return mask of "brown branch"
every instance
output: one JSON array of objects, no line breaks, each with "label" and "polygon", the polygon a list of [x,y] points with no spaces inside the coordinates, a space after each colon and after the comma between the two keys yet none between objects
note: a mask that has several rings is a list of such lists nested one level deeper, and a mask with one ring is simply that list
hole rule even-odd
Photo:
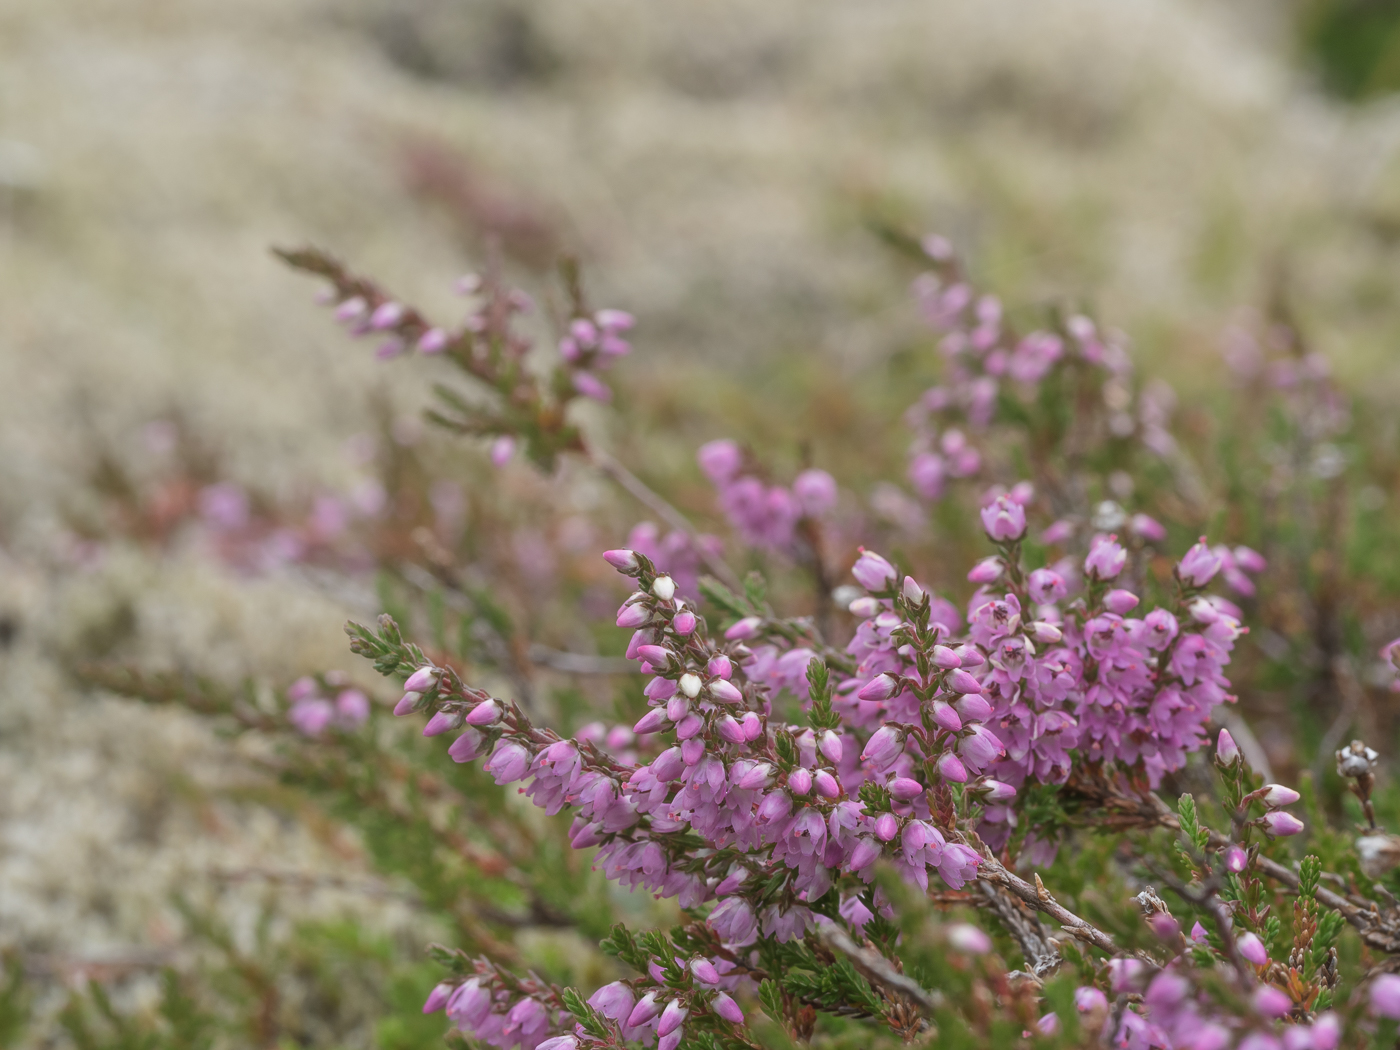
[{"label": "brown branch", "polygon": [[944,1004],[945,998],[938,990],[926,989],[917,982],[896,970],[889,960],[875,949],[858,945],[838,924],[822,922],[816,933],[828,948],[850,960],[854,968],[891,1001],[909,1003],[927,1018]]}]

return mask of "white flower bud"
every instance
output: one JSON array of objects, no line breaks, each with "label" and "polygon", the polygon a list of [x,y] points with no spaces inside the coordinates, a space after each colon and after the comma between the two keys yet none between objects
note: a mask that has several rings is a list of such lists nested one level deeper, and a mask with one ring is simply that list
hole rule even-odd
[{"label": "white flower bud", "polygon": [[695,698],[700,692],[702,685],[701,679],[697,676],[691,673],[686,673],[681,676],[678,682],[678,686],[681,692],[690,698]]},{"label": "white flower bud", "polygon": [[651,588],[652,593],[658,598],[664,601],[668,601],[672,599],[675,593],[675,582],[668,576],[660,576],[654,582]]}]

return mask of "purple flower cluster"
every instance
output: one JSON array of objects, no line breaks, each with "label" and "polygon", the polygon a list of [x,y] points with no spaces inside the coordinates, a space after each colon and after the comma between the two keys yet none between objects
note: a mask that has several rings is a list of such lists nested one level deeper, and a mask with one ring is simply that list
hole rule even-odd
[{"label": "purple flower cluster", "polygon": [[369,718],[370,704],[368,697],[358,689],[344,687],[344,681],[333,673],[327,675],[325,685],[310,676],[299,678],[287,689],[287,698],[290,704],[287,714],[288,722],[302,734],[309,737],[319,737],[329,726],[351,731],[362,725]]},{"label": "purple flower cluster", "polygon": [[597,376],[597,372],[609,368],[617,359],[630,353],[631,346],[621,335],[634,326],[633,316],[620,310],[603,309],[587,317],[577,317],[571,321],[568,333],[560,339],[558,347],[561,355],[568,364],[574,389],[579,393],[594,400],[606,402],[611,400],[612,392]]},{"label": "purple flower cluster", "polygon": [[929,501],[941,498],[948,480],[974,476],[982,469],[983,455],[966,433],[984,431],[996,421],[999,398],[1017,395],[1028,402],[1054,369],[1087,370],[1101,388],[1109,433],[1118,438],[1138,437],[1147,447],[1165,456],[1175,445],[1166,428],[1172,402],[1169,392],[1150,387],[1135,403],[1128,379],[1132,367],[1121,333],[1103,333],[1087,316],[1070,316],[1059,331],[1036,330],[1019,337],[1004,320],[1002,303],[995,295],[981,294],[963,277],[946,239],[930,236],[923,245],[934,267],[914,280],[914,295],[925,321],[942,335],[940,346],[947,363],[943,382],[927,390],[905,416],[917,434],[910,450],[908,477],[916,492]]},{"label": "purple flower cluster", "polygon": [[697,457],[702,469],[718,491],[722,510],[746,543],[756,547],[785,551],[793,548],[799,523],[804,519],[818,519],[835,508],[838,494],[836,482],[828,472],[818,469],[809,469],[797,475],[790,487],[768,484],[746,467],[744,454],[736,444],[727,440],[715,440],[701,447]]}]

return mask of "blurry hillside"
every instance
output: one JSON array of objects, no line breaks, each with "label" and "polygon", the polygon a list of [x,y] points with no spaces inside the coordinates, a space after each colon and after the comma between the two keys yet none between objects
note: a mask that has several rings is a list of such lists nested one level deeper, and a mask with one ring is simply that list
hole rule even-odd
[{"label": "blurry hillside", "polygon": [[[179,416],[220,457],[226,475],[276,495],[354,482],[345,442],[364,430],[375,396],[411,437],[421,383],[342,338],[309,299],[313,288],[270,258],[268,246],[315,242],[432,309],[452,311],[451,279],[476,265],[493,237],[517,273],[543,273],[560,250],[580,256],[594,300],[638,314],[637,355],[624,370],[637,403],[702,396],[718,371],[764,383],[753,396],[777,420],[798,392],[779,377],[817,367],[839,378],[878,368],[916,326],[903,278],[872,229],[882,224],[947,233],[968,251],[980,280],[1017,302],[1077,298],[1132,336],[1144,370],[1171,377],[1188,396],[1220,380],[1216,335],[1239,304],[1258,303],[1282,282],[1317,346],[1380,401],[1400,393],[1392,346],[1400,331],[1400,107],[1384,98],[1353,108],[1324,95],[1294,61],[1291,31],[1263,6],[1181,0],[980,0],[651,4],[636,0],[141,0],[10,1],[0,6],[0,645],[0,945],[15,945],[62,977],[98,959],[179,946],[168,895],[219,870],[354,871],[357,845],[313,833],[227,792],[245,776],[236,756],[192,719],[84,694],[66,673],[75,658],[116,652],[151,663],[282,684],[308,667],[350,667],[337,621],[374,612],[375,598],[289,572],[247,581],[188,547],[160,559],[132,545],[87,558],[72,525],[91,511],[79,488],[103,453],[138,462],[149,446],[148,422]],[[356,896],[333,890],[311,896],[329,912]]]}]

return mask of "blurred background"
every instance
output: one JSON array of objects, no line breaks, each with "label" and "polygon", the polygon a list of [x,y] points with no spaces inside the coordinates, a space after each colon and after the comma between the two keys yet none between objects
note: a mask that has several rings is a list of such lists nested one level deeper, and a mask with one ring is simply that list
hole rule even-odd
[{"label": "blurred background", "polygon": [[[634,470],[694,476],[673,498],[702,514],[709,498],[691,463],[697,443],[740,434],[791,464],[813,457],[847,482],[873,463],[900,477],[902,448],[862,442],[864,412],[896,417],[915,396],[908,356],[921,331],[889,230],[945,233],[966,255],[979,282],[1013,303],[1073,302],[1130,335],[1139,373],[1169,379],[1202,434],[1227,377],[1223,335],[1279,298],[1374,426],[1372,446],[1394,456],[1400,367],[1400,6],[1385,0],[1212,3],[1196,0],[885,0],[881,3],[594,0],[77,0],[64,4],[9,0],[0,5],[0,946],[43,1019],[25,1030],[34,1046],[82,1042],[53,1018],[83,980],[128,978],[122,1009],[140,1011],[160,997],[159,968],[182,963],[208,913],[240,944],[256,942],[273,896],[283,921],[323,920],[315,943],[294,940],[276,965],[354,1000],[352,978],[316,969],[343,955],[384,985],[402,957],[410,1011],[430,922],[415,901],[370,869],[365,842],[339,825],[316,823],[251,771],[257,747],[186,711],[122,700],[82,669],[104,659],[277,690],[308,669],[356,674],[338,624],[386,606],[374,579],[267,549],[233,551],[176,527],[186,517],[238,522],[291,507],[329,535],[343,514],[373,513],[385,449],[442,460],[423,431],[424,376],[346,340],[311,299],[316,287],[272,257],[271,246],[320,245],[429,311],[455,312],[451,283],[498,244],[511,279],[541,287],[561,252],[580,259],[591,300],[636,313],[635,351],[619,378],[620,417],[665,433],[633,458]],[[324,1032],[266,1029],[264,1044],[426,1046],[373,1011],[338,1003]],[[1361,486],[1363,511],[1394,512],[1391,466]],[[639,515],[630,509],[579,547],[616,546]],[[1384,592],[1395,555],[1370,554],[1354,567]],[[440,517],[479,500],[471,484],[435,492]],[[508,481],[524,507],[547,490],[524,475]],[[1283,734],[1270,755],[1281,768],[1305,764]],[[1381,615],[1354,639],[1359,653],[1395,623]],[[582,511],[616,497],[579,488]]]}]

